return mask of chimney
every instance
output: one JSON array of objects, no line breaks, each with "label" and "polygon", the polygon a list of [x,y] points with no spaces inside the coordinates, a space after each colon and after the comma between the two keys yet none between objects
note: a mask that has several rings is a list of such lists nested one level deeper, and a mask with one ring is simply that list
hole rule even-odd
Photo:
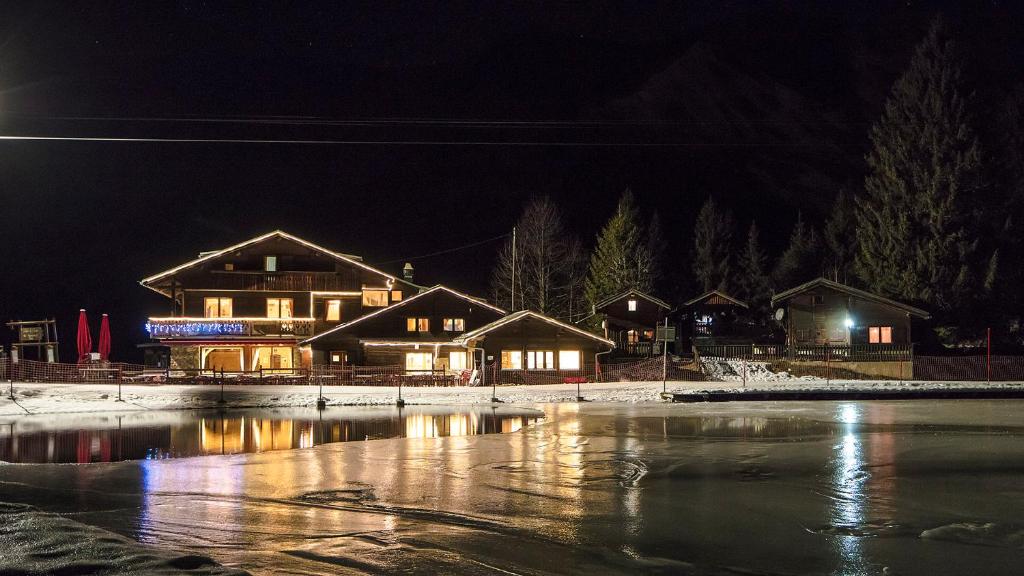
[{"label": "chimney", "polygon": [[403,267],[403,277],[405,281],[412,282],[414,273],[414,268],[411,263],[407,262]]}]

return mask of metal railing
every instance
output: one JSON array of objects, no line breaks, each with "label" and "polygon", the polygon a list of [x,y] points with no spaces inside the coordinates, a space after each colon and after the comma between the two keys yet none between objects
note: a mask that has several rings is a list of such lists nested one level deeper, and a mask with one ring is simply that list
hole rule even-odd
[{"label": "metal railing", "polygon": [[729,359],[745,359],[755,361],[771,361],[782,360],[801,361],[897,362],[913,361],[913,344],[888,345],[884,344],[822,345],[750,344],[748,345],[695,345],[695,351],[699,356]]}]

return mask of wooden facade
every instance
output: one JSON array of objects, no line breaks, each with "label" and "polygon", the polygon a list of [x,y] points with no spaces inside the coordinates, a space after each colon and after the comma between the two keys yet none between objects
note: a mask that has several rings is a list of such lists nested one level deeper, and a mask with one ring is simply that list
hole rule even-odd
[{"label": "wooden facade", "polygon": [[664,301],[636,290],[629,290],[606,299],[594,306],[594,313],[603,316],[602,325],[605,338],[614,342],[617,354],[625,356],[650,356],[657,353],[655,343],[656,327],[662,324],[673,308]]},{"label": "wooden facade", "polygon": [[715,344],[728,344],[751,343],[750,333],[749,309],[747,304],[719,290],[711,290],[684,303],[682,316],[685,330],[694,345]]},{"label": "wooden facade", "polygon": [[519,311],[466,334],[457,340],[472,350],[483,350],[488,366],[496,366],[498,370],[557,371],[583,370],[585,366],[594,365],[596,354],[610,352],[614,347],[614,342],[559,321],[531,311]]},{"label": "wooden facade", "polygon": [[301,341],[345,323],[386,308],[418,293],[420,287],[363,263],[359,257],[335,252],[281,231],[275,231],[220,250],[201,254],[194,260],[142,280],[142,285],[168,298],[168,315],[150,317],[147,326],[152,338],[170,349],[170,369],[185,371],[255,372],[269,370],[280,373],[308,368],[313,359],[298,346]]},{"label": "wooden facade", "polygon": [[312,347],[314,364],[340,365],[347,364],[386,366],[401,366],[411,370],[429,370],[451,371],[468,369],[472,364],[463,345],[453,342],[456,338],[505,316],[504,311],[481,300],[438,285],[391,307],[362,317],[311,338],[304,343]]},{"label": "wooden facade", "polygon": [[842,346],[866,344],[891,345],[907,345],[912,343],[911,318],[928,319],[928,313],[917,308],[823,278],[819,278],[776,295],[772,300],[772,306],[776,311],[776,318],[782,321],[786,331],[786,343],[791,346],[810,345],[829,345]]}]

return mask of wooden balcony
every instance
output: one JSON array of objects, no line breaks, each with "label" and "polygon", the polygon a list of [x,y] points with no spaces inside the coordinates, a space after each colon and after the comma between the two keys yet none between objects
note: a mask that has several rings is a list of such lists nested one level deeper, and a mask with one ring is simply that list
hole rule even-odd
[{"label": "wooden balcony", "polygon": [[311,318],[202,318],[163,317],[161,318],[150,318],[146,326],[151,337],[157,339],[181,339],[211,337],[265,337],[306,338],[313,335],[315,320]]},{"label": "wooden balcony", "polygon": [[359,278],[352,274],[347,274],[331,271],[285,271],[275,272],[253,271],[229,271],[213,270],[205,281],[204,288],[213,289],[259,291],[357,291],[361,289]]}]

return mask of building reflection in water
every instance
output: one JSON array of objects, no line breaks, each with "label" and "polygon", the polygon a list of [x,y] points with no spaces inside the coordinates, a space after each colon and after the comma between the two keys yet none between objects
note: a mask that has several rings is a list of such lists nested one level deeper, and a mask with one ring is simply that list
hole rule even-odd
[{"label": "building reflection in water", "polygon": [[172,424],[152,425],[139,417],[140,423],[132,424],[133,416],[127,416],[123,426],[109,418],[84,418],[77,422],[72,417],[54,429],[42,429],[13,422],[0,424],[0,460],[18,463],[81,463],[170,458],[223,454],[250,453],[312,447],[320,444],[388,438],[428,438],[514,432],[536,421],[538,412],[494,414],[490,411],[445,412],[406,409],[385,411],[377,410],[370,414],[323,415],[310,410],[311,416],[302,418],[283,418],[205,414],[180,414]]}]

